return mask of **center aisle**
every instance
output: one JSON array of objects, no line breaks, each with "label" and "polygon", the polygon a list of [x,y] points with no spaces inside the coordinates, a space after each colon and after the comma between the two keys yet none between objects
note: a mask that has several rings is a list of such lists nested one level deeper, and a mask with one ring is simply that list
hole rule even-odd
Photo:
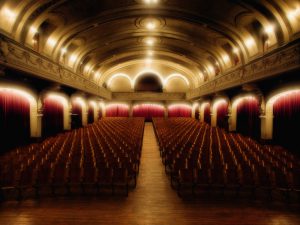
[{"label": "center aisle", "polygon": [[180,205],[181,201],[177,196],[176,192],[171,190],[170,182],[167,177],[160,157],[159,148],[153,128],[152,123],[145,123],[141,162],[140,167],[140,172],[138,178],[137,186],[136,190],[131,193],[129,197],[132,201],[131,204],[135,205],[134,212],[137,217],[137,224],[164,224],[172,221],[176,221],[176,224],[184,224],[186,221],[180,213],[175,207]]}]

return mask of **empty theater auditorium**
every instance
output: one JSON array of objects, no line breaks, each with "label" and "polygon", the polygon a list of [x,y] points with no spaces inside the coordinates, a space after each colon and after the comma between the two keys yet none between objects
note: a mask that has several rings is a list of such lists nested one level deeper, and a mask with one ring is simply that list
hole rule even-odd
[{"label": "empty theater auditorium", "polygon": [[99,224],[142,225],[300,225],[300,0],[66,0],[0,0],[0,225],[94,225]]}]

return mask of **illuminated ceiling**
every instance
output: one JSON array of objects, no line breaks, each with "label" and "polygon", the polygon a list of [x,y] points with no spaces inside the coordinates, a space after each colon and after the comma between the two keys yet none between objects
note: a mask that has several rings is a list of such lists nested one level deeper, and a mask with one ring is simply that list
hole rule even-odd
[{"label": "illuminated ceiling", "polygon": [[150,71],[155,73],[166,81],[175,74],[192,89],[213,78],[262,56],[268,52],[299,38],[300,25],[300,3],[295,0],[251,0],[241,1],[233,0],[229,1],[223,0],[125,0],[34,0],[1,0],[0,5],[0,27],[1,33],[34,50],[76,73],[88,78],[100,86],[107,86],[119,73],[123,78],[128,76],[129,88],[143,71]]}]

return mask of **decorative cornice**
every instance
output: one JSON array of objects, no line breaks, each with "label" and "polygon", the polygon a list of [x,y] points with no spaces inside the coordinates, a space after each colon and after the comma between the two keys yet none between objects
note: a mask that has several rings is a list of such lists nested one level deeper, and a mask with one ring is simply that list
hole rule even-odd
[{"label": "decorative cornice", "polygon": [[141,92],[137,93],[133,92],[129,92],[123,93],[112,93],[113,98],[114,100],[127,101],[151,101],[155,100],[160,101],[181,101],[186,99],[186,94],[184,93],[161,93]]},{"label": "decorative cornice", "polygon": [[256,81],[265,78],[296,69],[300,69],[300,44],[298,43],[291,46],[282,48],[270,54],[253,61],[248,64],[226,74],[218,76],[212,80],[205,83],[199,87],[188,92],[187,95],[187,99],[191,100],[202,96],[207,95],[243,84]]},{"label": "decorative cornice", "polygon": [[104,88],[99,86],[95,83],[92,82],[81,75],[75,73],[44,56],[30,49],[25,47],[14,41],[6,37],[0,35],[0,65],[29,73],[39,77],[70,86],[87,93],[99,96],[105,99],[111,99],[111,92]]}]

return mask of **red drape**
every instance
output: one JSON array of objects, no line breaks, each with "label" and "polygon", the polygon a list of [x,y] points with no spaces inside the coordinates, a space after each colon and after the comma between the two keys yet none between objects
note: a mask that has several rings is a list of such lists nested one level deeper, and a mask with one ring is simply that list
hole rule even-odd
[{"label": "red drape", "polygon": [[228,129],[228,116],[227,118],[228,112],[228,103],[226,102],[222,102],[217,105],[217,126],[225,129]]},{"label": "red drape", "polygon": [[88,110],[88,123],[90,124],[94,122],[94,109],[91,105]]},{"label": "red drape", "polygon": [[300,146],[299,141],[299,135],[298,131],[300,126],[300,92],[288,94],[279,98],[274,104],[273,109],[274,119],[273,134],[275,142],[284,146],[298,154],[300,153],[299,146]]},{"label": "red drape", "polygon": [[63,131],[63,105],[59,100],[50,98],[46,98],[44,101],[43,116],[43,126],[42,124],[43,130],[43,136],[51,136]]},{"label": "red drape", "polygon": [[77,103],[73,103],[72,106],[72,129],[78,128],[82,126],[82,107],[81,105]]},{"label": "red drape", "polygon": [[119,104],[113,104],[115,105],[111,105],[106,108],[106,117],[129,117],[129,107],[127,105]]},{"label": "red drape", "polygon": [[144,117],[146,121],[152,121],[152,117],[164,117],[164,107],[160,105],[152,104],[140,104],[142,105],[138,105],[133,108],[133,117]]},{"label": "red drape", "polygon": [[257,99],[253,98],[247,98],[240,101],[237,107],[237,132],[239,132],[247,136],[249,136],[257,139],[258,138],[260,137],[260,128],[259,107],[259,103]]},{"label": "red drape", "polygon": [[20,95],[13,93],[8,92],[10,91],[0,91],[0,135],[1,139],[0,144],[0,154],[4,152],[9,149],[25,143],[29,141],[30,135],[30,104],[28,100],[24,97]]},{"label": "red drape", "polygon": [[210,104],[206,104],[204,110],[204,122],[209,123],[207,124],[211,124],[211,115],[210,108]]},{"label": "red drape", "polygon": [[168,109],[168,117],[191,117],[192,110],[190,106],[180,105],[173,105],[175,106],[170,106]]}]

